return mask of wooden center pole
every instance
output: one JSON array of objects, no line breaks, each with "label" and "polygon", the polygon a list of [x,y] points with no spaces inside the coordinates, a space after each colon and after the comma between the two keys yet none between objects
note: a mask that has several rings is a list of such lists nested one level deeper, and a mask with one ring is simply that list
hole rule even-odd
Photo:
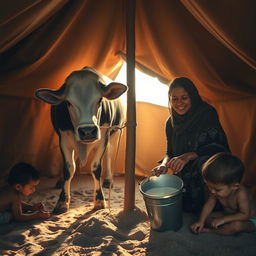
[{"label": "wooden center pole", "polygon": [[135,208],[135,166],[136,144],[136,107],[135,84],[135,6],[136,0],[126,0],[126,49],[127,71],[127,84],[128,88],[127,97],[127,120],[126,147],[125,170],[125,181],[124,204],[124,211],[131,210]]}]

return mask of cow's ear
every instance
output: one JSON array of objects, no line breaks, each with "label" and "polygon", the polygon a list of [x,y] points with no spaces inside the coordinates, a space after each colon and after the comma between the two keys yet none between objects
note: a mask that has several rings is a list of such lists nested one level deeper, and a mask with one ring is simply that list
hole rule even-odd
[{"label": "cow's ear", "polygon": [[63,94],[60,94],[58,89],[58,91],[56,91],[48,89],[38,89],[37,91],[36,89],[35,95],[37,98],[49,104],[55,105],[59,104],[63,101],[64,97]]},{"label": "cow's ear", "polygon": [[105,97],[110,100],[115,99],[119,97],[125,92],[127,91],[128,87],[122,83],[112,82],[106,86],[102,85],[101,84],[102,92],[103,97]]}]

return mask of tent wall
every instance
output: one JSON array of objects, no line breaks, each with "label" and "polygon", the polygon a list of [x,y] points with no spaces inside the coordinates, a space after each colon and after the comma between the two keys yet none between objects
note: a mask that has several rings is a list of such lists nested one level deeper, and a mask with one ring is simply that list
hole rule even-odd
[{"label": "tent wall", "polygon": [[[255,1],[195,1],[188,0],[176,1],[137,1],[136,40],[136,61],[142,66],[153,71],[161,77],[168,78],[179,76],[186,76],[192,79],[198,87],[201,96],[216,108],[228,137],[232,152],[243,160],[246,165],[245,183],[250,184],[256,184],[256,163],[254,159],[256,144],[255,128],[256,90],[256,50],[255,46],[256,38],[254,31],[256,20],[255,9],[256,5]],[[159,134],[162,126],[156,124],[157,128],[154,134]]]},{"label": "tent wall", "polygon": [[[28,1],[23,0],[13,4],[9,1],[1,1],[0,6],[1,17],[0,58],[1,67],[0,74],[0,153],[1,181],[6,176],[11,166],[18,161],[26,161],[35,165],[43,175],[58,175],[62,166],[57,137],[52,128],[49,114],[50,106],[40,102],[34,98],[34,90],[43,87],[55,89],[61,86],[66,76],[74,70],[87,66],[91,66],[114,79],[123,61],[121,55],[125,54],[125,0],[92,0],[62,1],[58,0]],[[217,109],[233,153],[241,158],[246,167],[244,182],[250,186],[256,185],[256,159],[254,155],[256,144],[256,65],[255,34],[256,18],[255,14],[256,2],[251,0],[244,1],[220,0],[213,1],[191,0],[172,1],[166,0],[136,0],[136,62],[161,77],[170,80],[177,76],[187,76],[195,82],[202,97]],[[136,173],[145,176],[165,152],[165,143],[164,124],[168,114],[168,109],[151,104],[137,103],[137,120]],[[116,169],[120,172],[124,172],[124,161],[125,141],[123,136]]]}]

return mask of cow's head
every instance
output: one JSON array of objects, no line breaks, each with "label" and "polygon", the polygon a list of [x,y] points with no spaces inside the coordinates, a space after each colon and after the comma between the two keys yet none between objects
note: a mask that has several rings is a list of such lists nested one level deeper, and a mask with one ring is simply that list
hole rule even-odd
[{"label": "cow's head", "polygon": [[107,86],[101,76],[92,68],[86,67],[84,69],[72,72],[66,79],[64,84],[58,90],[42,89],[38,89],[35,93],[36,97],[45,102],[52,105],[57,105],[61,103],[66,102],[75,132],[76,140],[82,143],[89,143],[100,139],[100,131],[99,126],[101,111],[102,101],[106,99],[111,100],[117,99],[120,96],[127,90],[127,86],[116,82],[111,82]]}]

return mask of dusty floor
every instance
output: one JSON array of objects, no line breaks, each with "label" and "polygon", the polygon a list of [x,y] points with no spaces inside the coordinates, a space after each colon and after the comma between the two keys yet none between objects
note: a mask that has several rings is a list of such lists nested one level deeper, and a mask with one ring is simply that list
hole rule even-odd
[{"label": "dusty floor", "polygon": [[[124,177],[116,177],[114,187],[111,191],[110,199],[110,204],[111,208],[93,211],[92,192],[93,185],[91,176],[87,175],[77,175],[72,182],[71,206],[68,212],[58,215],[52,215],[50,219],[43,221],[32,221],[25,223],[12,223],[0,226],[0,255],[24,255],[28,256],[33,255],[41,256],[48,255],[90,255],[94,256],[103,255],[133,255],[164,256],[168,255],[179,256],[205,255],[206,256],[256,256],[256,234],[249,234],[245,233],[234,236],[220,236],[212,234],[203,234],[197,235],[190,233],[189,226],[197,217],[189,214],[183,214],[183,224],[181,228],[178,232],[172,231],[158,232],[151,229],[148,219],[143,198],[139,191],[139,180],[136,180],[136,209],[129,212],[123,212],[124,192]],[[43,178],[36,192],[29,199],[30,202],[36,202],[40,201],[44,203],[48,210],[52,210],[57,201],[60,190],[53,187],[57,179],[51,179]],[[106,198],[108,198],[108,190],[106,190]]]}]

